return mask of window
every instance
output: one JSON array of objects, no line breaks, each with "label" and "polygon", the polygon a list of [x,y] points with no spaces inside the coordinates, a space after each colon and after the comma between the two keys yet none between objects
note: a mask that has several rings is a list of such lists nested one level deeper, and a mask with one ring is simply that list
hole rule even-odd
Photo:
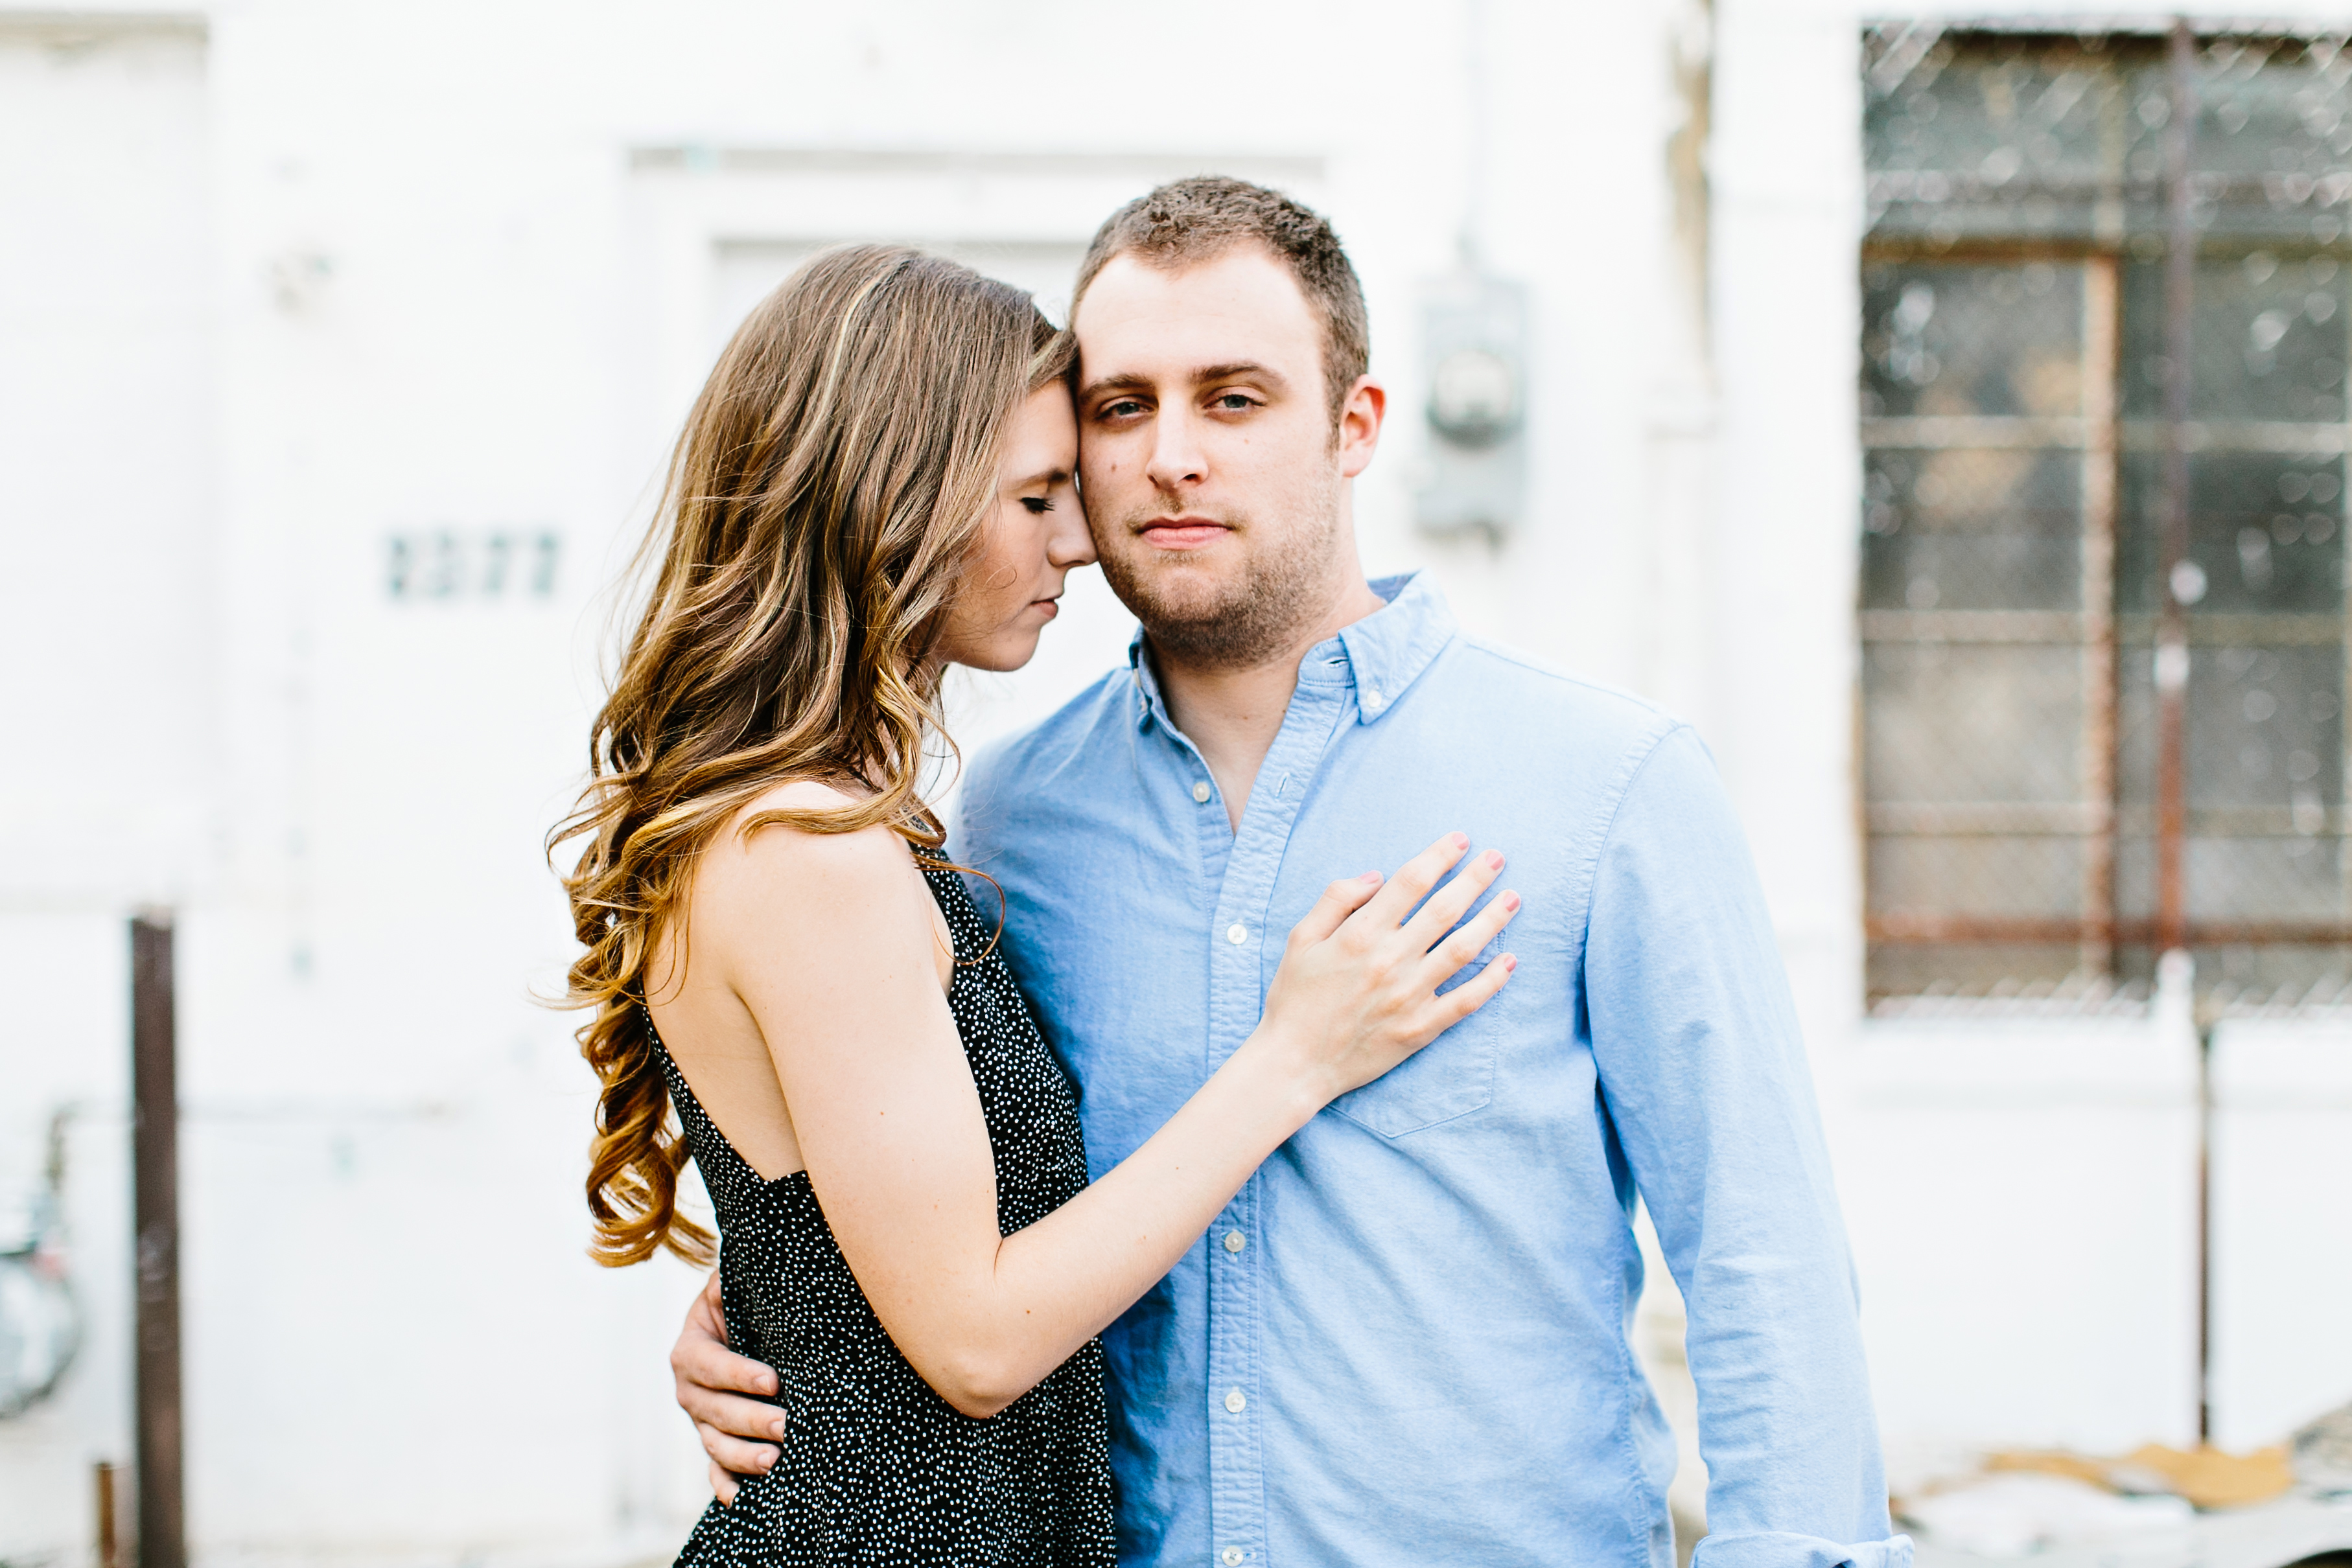
[{"label": "window", "polygon": [[2294,994],[2352,978],[2352,862],[2346,749],[2347,361],[2352,353],[2352,55],[2342,37],[1951,32],[1899,25],[1873,30],[1864,54],[1869,221],[1863,258],[1862,768],[1867,833],[1868,984],[1873,995],[2051,989],[2095,992],[2145,977],[2164,948],[2194,948],[2200,988]]}]

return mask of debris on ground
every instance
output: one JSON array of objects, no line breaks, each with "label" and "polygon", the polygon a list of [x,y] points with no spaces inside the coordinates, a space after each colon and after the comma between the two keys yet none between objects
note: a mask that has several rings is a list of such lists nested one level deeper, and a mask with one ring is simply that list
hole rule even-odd
[{"label": "debris on ground", "polygon": [[1986,1557],[2017,1557],[2053,1546],[2103,1542],[2185,1528],[2196,1515],[2190,1504],[2177,1496],[2124,1496],[2083,1479],[2061,1473],[2016,1469],[1989,1475],[1969,1484],[1903,1502],[1902,1515],[1937,1544]]},{"label": "debris on ground", "polygon": [[2116,1458],[2061,1451],[1921,1450],[1889,1470],[1902,1490],[1894,1512],[1922,1538],[1923,1561],[1945,1563],[2055,1552],[2053,1562],[2223,1562],[2227,1568],[2260,1568],[2352,1546],[2352,1521],[2342,1500],[2352,1500],[2352,1406],[2302,1428],[2290,1442],[2241,1455],[2209,1447],[2183,1449],[2150,1444]]},{"label": "debris on ground", "polygon": [[2292,1468],[2297,1482],[2319,1495],[2352,1493],[2352,1405],[2347,1405],[2314,1421],[2298,1430],[2292,1440]]},{"label": "debris on ground", "polygon": [[2188,1451],[2150,1443],[2118,1459],[2104,1459],[2062,1452],[2012,1452],[1990,1455],[1985,1467],[1992,1472],[2037,1473],[2067,1477],[2125,1496],[2175,1496],[2200,1509],[2242,1507],[2284,1496],[2296,1483],[2284,1444],[2238,1456],[2209,1446]]}]

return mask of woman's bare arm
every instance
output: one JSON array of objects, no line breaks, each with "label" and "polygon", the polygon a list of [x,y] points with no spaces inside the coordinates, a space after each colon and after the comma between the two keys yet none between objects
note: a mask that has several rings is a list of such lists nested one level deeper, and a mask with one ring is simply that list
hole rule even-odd
[{"label": "woman's bare arm", "polygon": [[1433,991],[1503,927],[1518,902],[1507,894],[1451,936],[1444,936],[1500,871],[1500,857],[1482,854],[1406,922],[1404,918],[1464,852],[1459,834],[1439,842],[1383,885],[1377,876],[1333,885],[1292,936],[1258,1030],[1141,1149],[1057,1211],[1008,1238],[998,1231],[993,1156],[975,1086],[933,965],[930,894],[899,839],[883,830],[828,836],[772,828],[716,846],[698,874],[695,963],[717,962],[767,1040],[811,1181],[845,1256],[882,1323],[919,1374],[958,1410],[982,1417],[1013,1401],[1127,1308],[1181,1257],[1263,1160],[1335,1096],[1387,1071],[1498,990],[1512,965],[1500,961],[1442,998]]}]

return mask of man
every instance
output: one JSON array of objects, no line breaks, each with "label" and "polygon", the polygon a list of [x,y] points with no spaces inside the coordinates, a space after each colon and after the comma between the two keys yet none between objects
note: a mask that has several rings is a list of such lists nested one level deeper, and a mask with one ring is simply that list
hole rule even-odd
[{"label": "man", "polygon": [[[1497,998],[1397,1071],[1335,1103],[1267,1163],[1180,1266],[1107,1332],[1122,1562],[1160,1564],[1668,1563],[1672,1441],[1626,1342],[1642,1270],[1628,1218],[1638,1189],[1686,1295],[1710,1493],[1701,1568],[1904,1568],[1910,1543],[1890,1534],[1846,1253],[1790,1002],[1741,837],[1701,744],[1667,715],[1462,634],[1425,579],[1364,580],[1350,523],[1350,482],[1371,460],[1384,415],[1355,274],[1323,220],[1269,191],[1225,179],[1167,185],[1113,214],[1081,267],[1075,313],[1083,490],[1105,573],[1143,624],[1131,664],[971,769],[958,852],[1003,884],[1010,962],[1080,1085],[1089,1156],[1099,1173],[1135,1150],[1249,1033],[1290,928],[1330,879],[1398,862],[1450,825],[1507,852],[1526,904],[1510,935],[1520,968]],[[682,1398],[719,1464],[762,1469],[779,1414],[727,1391],[768,1392],[765,1369],[725,1354],[706,1299],[674,1355]]]}]

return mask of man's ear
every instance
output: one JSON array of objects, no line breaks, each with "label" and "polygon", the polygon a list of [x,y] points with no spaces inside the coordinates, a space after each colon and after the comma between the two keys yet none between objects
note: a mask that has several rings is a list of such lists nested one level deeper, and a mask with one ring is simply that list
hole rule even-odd
[{"label": "man's ear", "polygon": [[1343,477],[1353,478],[1368,468],[1375,452],[1385,415],[1386,389],[1370,375],[1358,378],[1342,406],[1336,434],[1340,473]]}]

